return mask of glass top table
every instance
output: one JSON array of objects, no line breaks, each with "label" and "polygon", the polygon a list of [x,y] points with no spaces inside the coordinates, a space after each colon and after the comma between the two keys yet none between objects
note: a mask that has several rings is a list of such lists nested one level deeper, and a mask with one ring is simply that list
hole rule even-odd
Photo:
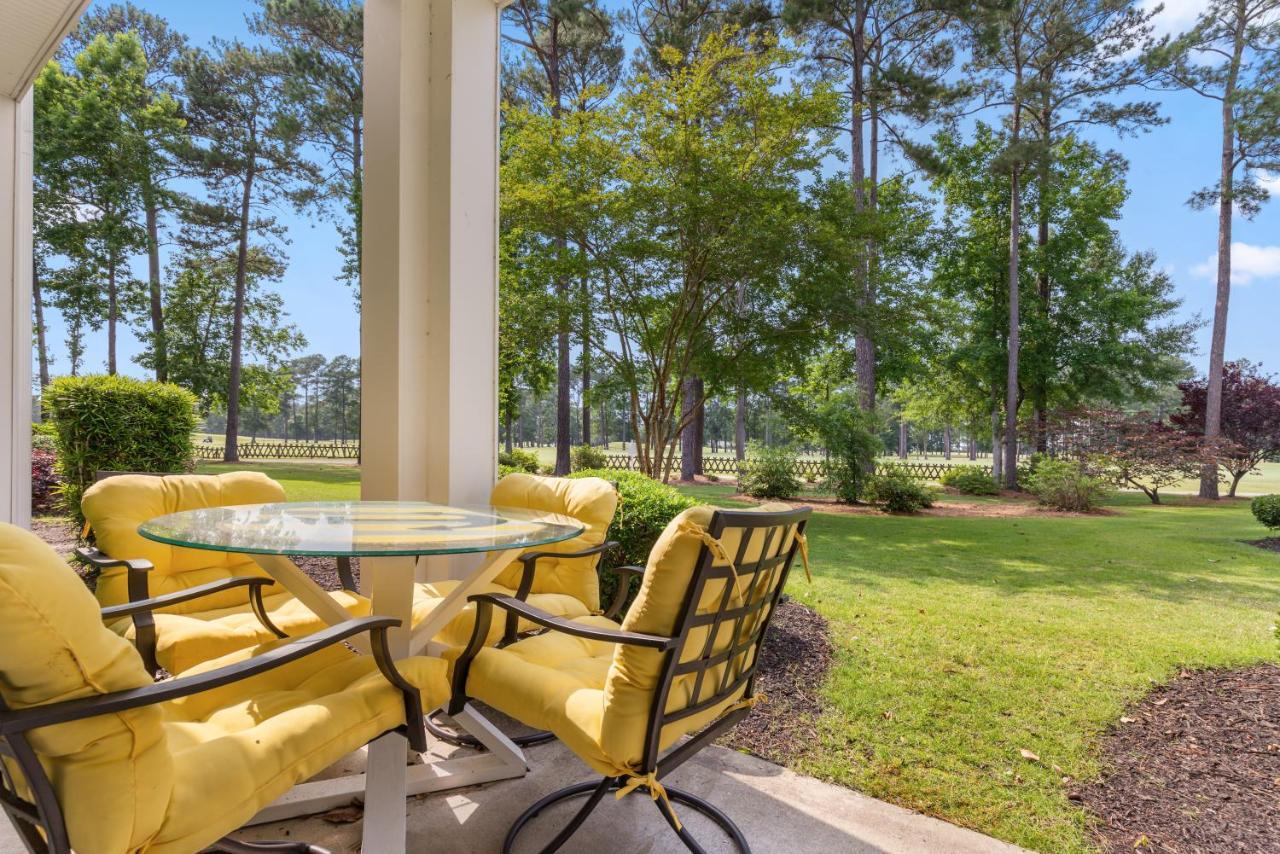
[{"label": "glass top table", "polygon": [[580,535],[583,525],[570,517],[528,509],[491,506],[449,506],[423,502],[385,501],[339,501],[260,504],[215,507],[179,512],[148,520],[139,527],[139,533],[147,539],[175,546],[256,555],[333,556],[423,556],[502,551],[548,545]]},{"label": "glass top table", "polygon": [[[184,511],[147,520],[137,530],[146,539],[176,546],[246,555],[326,624],[336,625],[352,617],[343,604],[351,595],[326,592],[290,558],[300,556],[361,557],[361,593],[368,597],[369,614],[397,618],[401,626],[388,632],[388,650],[394,658],[441,651],[433,639],[465,608],[469,595],[492,590],[491,582],[526,550],[565,541],[584,533],[584,525],[570,517],[524,509],[494,506],[450,506],[421,502],[335,501],[228,506]],[[365,851],[392,852],[405,851],[405,796],[523,776],[529,767],[522,750],[469,704],[451,719],[482,743],[486,751],[407,765],[404,736],[390,732],[369,745],[365,773],[303,783],[252,819],[255,824],[323,811],[361,797],[365,803],[363,838]],[[484,553],[480,559],[461,557],[452,566],[454,578],[433,585],[431,595],[439,601],[423,613],[415,613],[415,593],[427,567],[417,560],[424,556],[439,563],[445,555],[474,555]],[[363,653],[371,652],[367,638],[353,637],[347,643]]]}]

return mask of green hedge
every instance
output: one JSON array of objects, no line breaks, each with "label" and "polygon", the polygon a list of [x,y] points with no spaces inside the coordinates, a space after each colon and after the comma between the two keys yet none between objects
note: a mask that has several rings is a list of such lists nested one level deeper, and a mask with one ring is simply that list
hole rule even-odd
[{"label": "green hedge", "polygon": [[944,472],[940,479],[942,485],[953,488],[962,493],[974,495],[999,495],[1000,489],[990,472],[979,466],[960,465],[951,468]]},{"label": "green hedge", "polygon": [[[571,474],[570,478],[598,477],[616,483],[620,497],[619,506],[607,538],[619,541],[621,548],[605,556],[605,566],[630,565],[645,566],[651,549],[669,522],[679,513],[699,503],[674,489],[635,471],[605,469],[588,469]],[[607,605],[613,595],[615,580],[611,572],[602,574],[602,601]]]},{"label": "green hedge", "polygon": [[500,451],[498,457],[499,465],[509,467],[514,470],[534,474],[539,473],[539,460],[535,452],[518,449],[514,449],[510,452]]},{"label": "green hedge", "polygon": [[1280,495],[1273,494],[1257,496],[1251,501],[1251,511],[1256,519],[1263,525],[1270,529],[1280,529]]},{"label": "green hedge", "polygon": [[52,428],[57,451],[57,469],[63,480],[61,495],[66,508],[81,522],[80,499],[84,490],[93,483],[98,471],[172,472],[190,470],[193,457],[192,434],[197,424],[195,396],[179,386],[118,376],[93,375],[57,378],[43,391],[42,404]]}]

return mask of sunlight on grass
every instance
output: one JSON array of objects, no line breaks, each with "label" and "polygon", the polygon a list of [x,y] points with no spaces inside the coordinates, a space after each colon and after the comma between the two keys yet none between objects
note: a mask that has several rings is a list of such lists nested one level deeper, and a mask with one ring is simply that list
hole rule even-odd
[{"label": "sunlight on grass", "polygon": [[360,470],[357,466],[319,463],[252,463],[248,462],[231,464],[203,462],[198,465],[197,472],[203,474],[216,474],[236,470],[246,470],[262,472],[280,482],[289,501],[357,500],[360,496]]}]

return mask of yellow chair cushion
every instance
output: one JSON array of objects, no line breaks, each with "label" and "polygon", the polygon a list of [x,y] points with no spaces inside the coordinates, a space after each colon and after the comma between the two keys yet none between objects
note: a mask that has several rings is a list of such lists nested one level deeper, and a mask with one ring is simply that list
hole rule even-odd
[{"label": "yellow chair cushion", "polygon": [[[175,475],[160,477],[141,475],[118,475],[93,484],[83,495],[81,508],[101,550],[112,557],[149,560],[155,567],[148,575],[148,595],[157,596],[234,576],[262,576],[266,575],[248,556],[172,546],[145,539],[136,532],[139,524],[150,519],[180,511],[232,505],[282,502],[286,499],[281,485],[262,473],[245,471],[214,475]],[[105,606],[127,603],[127,569],[120,567],[104,570],[95,588],[99,602]],[[167,609],[168,613],[187,613],[230,607],[247,603],[247,592],[241,587]]]},{"label": "yellow chair cushion", "polygon": [[[454,580],[416,584],[412,618],[415,626],[420,625],[461,582]],[[586,616],[589,612],[585,604],[574,596],[561,593],[535,593],[530,594],[527,601],[532,605],[556,616],[571,617]],[[432,639],[448,647],[463,647],[469,642],[474,628],[475,606],[469,603]],[[495,610],[487,641],[491,645],[499,640],[505,627],[505,612]],[[495,593],[514,596],[515,590],[494,582],[477,588],[471,595],[482,593]],[[535,623],[522,619],[518,623],[518,631],[523,632],[538,628]]]},{"label": "yellow chair cushion", "polygon": [[[383,678],[371,656],[358,655],[341,645],[330,647],[285,666],[227,686],[163,704],[163,730],[174,762],[181,773],[175,784],[162,825],[144,850],[150,854],[176,854],[200,850],[238,827],[297,783],[305,781],[367,742],[404,723],[403,695]],[[438,658],[414,657],[396,663],[401,673],[421,690],[424,709],[436,708],[448,698],[445,663]],[[243,661],[284,641],[276,641],[255,649],[246,649],[193,668],[188,676]]]},{"label": "yellow chair cushion", "polygon": [[[156,659],[169,674],[180,674],[200,663],[224,656],[236,650],[273,641],[276,636],[261,624],[246,602],[219,609],[179,614],[160,613],[155,616],[157,638]],[[287,635],[296,637],[322,630],[327,624],[289,593],[263,596],[264,605],[272,622]],[[346,591],[336,591],[329,595],[353,616],[366,616],[371,612],[368,598]],[[134,620],[127,618],[111,622],[108,627],[132,642],[134,638]],[[280,589],[278,584],[265,590]]]},{"label": "yellow chair cushion", "polygon": [[[507,506],[553,512],[571,517],[582,523],[586,530],[577,537],[534,550],[551,552],[574,552],[599,545],[604,542],[617,508],[617,491],[608,481],[595,477],[576,479],[542,477],[521,473],[515,473],[502,478],[492,491],[491,503],[496,506]],[[599,555],[584,558],[546,559],[538,562],[531,592],[569,595],[584,604],[586,614],[601,609],[598,572]],[[498,584],[511,590],[518,589],[524,567],[516,560],[495,579]]]},{"label": "yellow chair cushion", "polygon": [[[67,564],[35,535],[11,525],[0,523],[0,694],[8,706],[18,709],[146,686],[153,682],[131,644],[102,626],[97,602]],[[151,706],[30,731],[29,742],[41,758],[62,804],[71,844],[80,853],[133,851],[158,831],[162,823],[176,773],[164,741],[160,710]]]},{"label": "yellow chair cushion", "polygon": [[[594,769],[609,776],[635,773],[642,765],[648,722],[662,673],[663,651],[587,640],[552,631],[521,640],[503,649],[484,648],[476,657],[468,677],[467,693],[531,726],[550,730]],[[642,585],[621,626],[623,630],[665,636],[674,635],[703,546],[713,541],[708,531],[714,509],[695,506],[676,517],[664,531],[651,552]],[[719,610],[727,592],[729,608],[772,595],[782,570],[781,564],[754,582],[748,573],[739,584],[715,579],[706,585],[695,613],[710,614]],[[713,698],[730,662],[708,669],[696,697],[694,673],[675,677],[665,707],[670,714]],[[726,712],[745,692],[745,683],[706,709],[667,725],[659,737],[659,750],[667,749],[683,736],[700,730]],[[758,528],[743,547],[741,529],[729,528],[713,549],[713,564],[725,566],[724,553],[741,565],[752,564],[765,552],[767,533]],[[677,653],[681,662],[693,661],[707,650],[708,627],[694,627]],[[735,638],[732,620],[722,623],[709,649],[710,656],[727,650]],[[770,555],[789,550],[795,531],[767,540]],[[585,617],[574,622],[616,629],[617,625],[601,617]],[[731,685],[742,672],[740,662],[724,682]],[[790,509],[784,505],[767,505],[757,509],[763,512]],[[767,617],[768,604],[757,613],[756,620]]]}]

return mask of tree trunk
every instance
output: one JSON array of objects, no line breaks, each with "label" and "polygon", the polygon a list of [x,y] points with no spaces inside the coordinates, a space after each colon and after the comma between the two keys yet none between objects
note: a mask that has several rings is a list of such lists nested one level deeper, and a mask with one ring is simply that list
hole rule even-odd
[{"label": "tree trunk", "polygon": [[[560,309],[561,324],[557,336],[557,383],[556,406],[556,452],[554,472],[558,477],[569,474],[571,463],[571,375],[570,342],[568,326],[567,309],[562,303],[567,297],[567,285],[562,281],[556,286],[562,301]],[[557,240],[563,250],[564,240]]]},{"label": "tree trunk", "polygon": [[999,483],[1003,483],[1003,438],[999,404],[992,408],[992,466],[993,478]]},{"label": "tree trunk", "polygon": [[32,296],[34,315],[40,389],[42,390],[49,385],[50,379],[43,300],[40,280],[38,273],[39,267],[33,263],[32,288]]},{"label": "tree trunk", "polygon": [[108,334],[108,375],[117,375],[117,332],[118,308],[118,291],[116,279],[116,260],[113,254],[108,257],[107,267],[108,277],[108,316],[107,320]]},{"label": "tree trunk", "polygon": [[[1222,115],[1219,191],[1217,281],[1208,373],[1204,434],[1210,444],[1221,435],[1221,419],[1223,384],[1223,369],[1230,290],[1232,229],[1233,225],[1233,181],[1235,164],[1234,97],[1244,44],[1245,15],[1237,10],[1233,53],[1224,87]],[[1211,461],[1202,467],[1199,494],[1202,498],[1218,499],[1219,495],[1217,463]]]},{"label": "tree trunk", "polygon": [[952,438],[951,425],[948,423],[944,425],[943,444],[943,452],[944,460],[950,460],[952,453]]},{"label": "tree trunk", "polygon": [[247,281],[247,262],[254,168],[251,164],[244,180],[241,203],[237,255],[230,364],[227,401],[227,419],[224,448],[224,462],[239,462],[238,439],[239,424],[244,315]]},{"label": "tree trunk", "polygon": [[508,454],[513,453],[513,419],[509,408],[505,415],[505,449]]},{"label": "tree trunk", "polygon": [[[1020,242],[1021,224],[1020,171],[1019,164],[1015,163],[1011,172],[1009,272],[1008,293],[1009,308],[1008,327],[1008,356],[1005,397],[1004,464],[1003,479],[1006,489],[1017,489],[1017,418],[1019,402],[1020,294]],[[1013,145],[1017,144],[1020,136],[1021,114],[1020,105],[1015,104],[1013,117],[1012,134]]]},{"label": "tree trunk", "polygon": [[696,411],[700,405],[700,380],[696,377],[692,376],[684,379],[681,385],[682,396],[681,409],[681,419],[689,419],[680,436],[681,454],[681,480],[692,481],[698,472],[697,457],[698,444],[700,439],[698,435],[698,420]]},{"label": "tree trunk", "polygon": [[746,428],[747,412],[747,393],[745,389],[740,387],[737,393],[735,405],[734,433],[735,439],[735,458],[739,461],[745,460],[746,456],[747,434]]},{"label": "tree trunk", "polygon": [[898,443],[898,457],[903,460],[908,459],[908,449],[909,429],[906,420],[899,420]]},{"label": "tree trunk", "polygon": [[1247,473],[1247,471],[1241,471],[1237,473],[1232,473],[1228,496],[1232,498],[1236,497],[1238,485]]},{"label": "tree trunk", "polygon": [[148,279],[151,327],[153,338],[154,369],[156,380],[160,382],[168,382],[167,347],[162,300],[161,274],[158,231],[158,209],[154,200],[148,200],[146,208],[146,222],[148,262]]},{"label": "tree trunk", "polygon": [[977,457],[976,437],[974,432],[971,428],[967,434],[967,456],[969,461],[976,461]]},{"label": "tree trunk", "polygon": [[581,445],[592,445],[592,416],[589,400],[591,385],[591,316],[589,300],[589,282],[584,276],[581,283],[581,295],[583,303],[582,313],[581,354],[581,424],[582,430]]}]

